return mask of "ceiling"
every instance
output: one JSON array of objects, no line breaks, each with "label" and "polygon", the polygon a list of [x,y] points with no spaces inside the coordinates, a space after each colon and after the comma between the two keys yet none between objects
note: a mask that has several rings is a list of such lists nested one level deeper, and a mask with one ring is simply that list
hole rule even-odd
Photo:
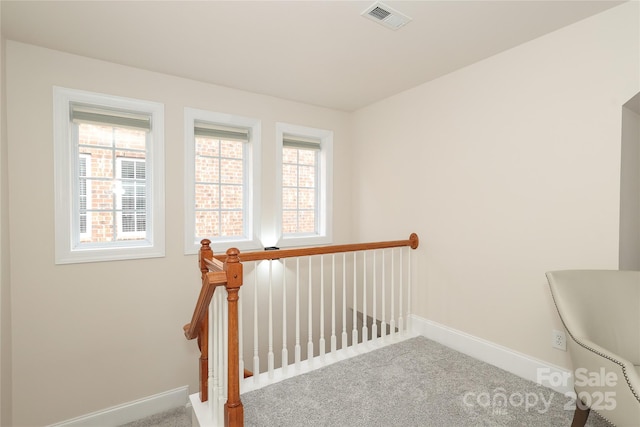
[{"label": "ceiling", "polygon": [[478,1],[384,1],[386,5],[412,18],[406,26],[394,31],[360,16],[374,1],[110,1],[96,0],[74,1],[22,1],[2,0],[0,4],[2,34],[5,38],[112,62],[229,87],[341,110],[352,111],[397,93],[401,92],[622,3],[618,1]]}]

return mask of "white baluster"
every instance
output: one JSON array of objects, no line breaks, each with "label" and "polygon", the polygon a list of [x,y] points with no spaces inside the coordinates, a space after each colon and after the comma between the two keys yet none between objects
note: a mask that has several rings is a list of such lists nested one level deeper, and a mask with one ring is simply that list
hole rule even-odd
[{"label": "white baluster", "polygon": [[357,316],[357,252],[353,252],[353,263],[353,313],[352,320],[353,324],[352,329],[352,346],[356,346],[358,342]]},{"label": "white baluster", "polygon": [[299,256],[296,260],[296,314],[295,337],[295,362],[296,370],[300,369],[301,356],[300,333],[300,292],[299,287],[300,283],[299,276]]},{"label": "white baluster", "polygon": [[269,260],[268,293],[268,354],[267,358],[268,364],[268,377],[270,380],[273,379],[274,373],[274,363],[273,340],[273,293],[272,272],[273,260]]},{"label": "white baluster", "polygon": [[222,316],[220,303],[219,303],[221,291],[216,289],[212,298],[209,316],[210,334],[209,347],[210,371],[212,374],[209,379],[210,390],[209,395],[209,406],[211,410],[213,420],[220,421],[220,392],[222,388],[222,378],[223,374],[221,340],[222,340],[221,333],[221,318]]},{"label": "white baluster", "polygon": [[377,276],[376,272],[377,268],[377,261],[376,257],[377,251],[373,250],[373,264],[372,268],[373,282],[372,311],[373,311],[372,331],[371,332],[372,340],[378,339],[377,318]]},{"label": "white baluster", "polygon": [[407,309],[406,313],[407,325],[407,330],[411,332],[411,315],[410,317],[411,309],[411,303],[412,281],[412,264],[411,260],[413,255],[412,254],[412,250],[409,250],[409,255],[407,258]]},{"label": "white baluster", "polygon": [[259,323],[258,318],[258,263],[256,260],[254,263],[254,346],[253,369],[253,375],[254,383],[257,384],[259,383],[260,372],[259,365],[260,367],[259,356],[259,336],[258,327]]},{"label": "white baluster", "polygon": [[314,352],[313,340],[312,336],[313,326],[313,317],[312,319],[313,307],[312,297],[313,291],[312,266],[312,258],[310,255],[308,258],[308,332],[307,355],[307,359],[310,366],[313,362]]},{"label": "white baluster", "polygon": [[244,378],[244,369],[243,346],[243,342],[244,338],[243,331],[243,293],[241,287],[238,292],[238,335],[239,340],[238,344],[239,356],[239,370],[240,386],[242,391],[243,380]]},{"label": "white baluster", "polygon": [[390,317],[390,335],[394,336],[396,332],[395,323],[395,255],[394,257],[395,248],[391,248],[391,294]]},{"label": "white baluster", "polygon": [[320,259],[321,263],[320,268],[320,328],[319,349],[319,353],[323,362],[324,362],[325,358],[325,350],[324,323],[324,256],[320,254]]},{"label": "white baluster", "polygon": [[219,375],[217,362],[219,349],[217,348],[218,334],[217,324],[218,324],[216,317],[218,315],[217,304],[217,294],[214,292],[208,311],[209,311],[208,318],[209,329],[208,352],[209,357],[208,364],[208,381],[207,385],[208,391],[208,407],[213,419],[215,420],[217,416],[217,406],[218,400],[217,398],[218,384],[217,385]]},{"label": "white baluster", "polygon": [[366,250],[363,254],[363,305],[362,303],[363,311],[363,315],[362,338],[363,343],[367,342],[368,338],[367,313],[367,261],[366,263],[367,258],[367,254]]},{"label": "white baluster", "polygon": [[381,330],[381,335],[382,339],[385,339],[387,332],[386,315],[386,274],[385,270],[386,262],[386,254],[384,248],[382,251],[382,282],[381,293],[382,307]]},{"label": "white baluster", "polygon": [[331,308],[331,338],[330,336],[331,344],[331,352],[334,357],[337,349],[336,326],[336,297],[335,274],[335,254],[332,254],[332,288],[331,295],[332,299]]},{"label": "white baluster", "polygon": [[282,351],[282,374],[286,377],[288,370],[288,360],[287,337],[287,315],[286,280],[286,257],[283,260],[283,268],[282,291],[282,310],[283,312],[282,319],[283,326],[282,333],[283,346]]},{"label": "white baluster", "polygon": [[403,255],[405,248],[400,248],[400,263],[399,294],[399,309],[398,326],[399,332],[403,334],[406,332],[404,328],[403,317],[403,281],[404,277],[403,273],[404,269]]},{"label": "white baluster", "polygon": [[346,258],[346,253],[343,253],[343,289],[342,302],[343,300],[342,308],[343,306],[342,313],[342,320],[343,324],[342,335],[342,349],[346,349],[348,345],[347,337],[348,338],[347,332],[346,301],[346,265],[347,267]]}]

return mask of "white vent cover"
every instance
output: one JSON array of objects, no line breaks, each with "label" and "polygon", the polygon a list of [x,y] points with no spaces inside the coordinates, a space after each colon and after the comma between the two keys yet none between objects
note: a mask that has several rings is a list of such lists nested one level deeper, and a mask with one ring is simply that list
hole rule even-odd
[{"label": "white vent cover", "polygon": [[371,20],[387,27],[393,30],[396,30],[402,27],[412,20],[411,18],[378,1],[367,8],[361,15]]}]

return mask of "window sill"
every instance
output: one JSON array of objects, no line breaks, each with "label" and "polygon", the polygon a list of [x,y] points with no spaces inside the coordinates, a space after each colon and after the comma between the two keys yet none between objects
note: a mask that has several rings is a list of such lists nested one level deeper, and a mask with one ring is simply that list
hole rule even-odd
[{"label": "window sill", "polygon": [[[236,248],[242,252],[258,251],[263,249],[260,241],[253,239],[231,240],[211,240],[210,246],[214,253],[215,254],[224,254],[229,248]],[[192,244],[187,244],[185,248],[185,255],[190,255],[197,254],[201,246],[199,241]]]},{"label": "window sill", "polygon": [[55,264],[67,264],[110,261],[131,260],[135,259],[156,258],[165,256],[164,250],[154,247],[139,247],[137,248],[107,248],[74,250],[62,252],[57,250],[56,255]]},{"label": "window sill", "polygon": [[276,246],[281,248],[302,247],[324,245],[332,244],[332,240],[330,236],[312,235],[300,235],[298,236],[284,236],[279,239]]}]

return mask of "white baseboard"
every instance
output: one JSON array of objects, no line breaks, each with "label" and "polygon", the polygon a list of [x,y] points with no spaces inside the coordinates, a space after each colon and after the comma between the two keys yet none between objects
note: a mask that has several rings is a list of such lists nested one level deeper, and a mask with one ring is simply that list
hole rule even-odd
[{"label": "white baseboard", "polygon": [[550,364],[527,355],[449,327],[414,315],[410,315],[413,332],[474,358],[490,364],[520,377],[534,382],[564,394],[573,391],[573,384],[570,370]]},{"label": "white baseboard", "polygon": [[165,411],[186,405],[188,401],[188,386],[184,386],[178,388],[116,406],[51,425],[49,427],[113,427],[121,425]]}]

